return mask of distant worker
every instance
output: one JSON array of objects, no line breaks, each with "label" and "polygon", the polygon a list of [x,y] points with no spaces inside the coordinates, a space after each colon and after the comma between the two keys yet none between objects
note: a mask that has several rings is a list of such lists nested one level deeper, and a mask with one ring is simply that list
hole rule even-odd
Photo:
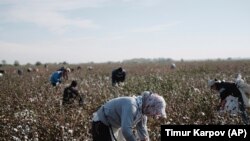
[{"label": "distant worker", "polygon": [[175,69],[176,68],[176,64],[174,63],[172,63],[170,67],[171,69]]},{"label": "distant worker", "polygon": [[66,69],[62,69],[62,68],[58,70],[54,72],[53,72],[50,78],[50,81],[53,86],[55,86],[59,85],[62,81],[62,77],[67,80],[68,78]]},{"label": "distant worker", "polygon": [[70,83],[72,84],[64,89],[63,98],[63,105],[67,104],[71,104],[74,103],[74,102],[77,98],[79,100],[79,104],[80,106],[83,105],[83,99],[78,90],[77,89],[77,81],[74,80]]},{"label": "distant worker", "polygon": [[116,84],[120,84],[120,83],[125,81],[126,75],[126,71],[121,67],[118,68],[112,71],[112,85],[115,86]]},{"label": "distant worker", "polygon": [[23,73],[24,72],[20,69],[18,69],[17,72],[18,75],[22,75]]}]

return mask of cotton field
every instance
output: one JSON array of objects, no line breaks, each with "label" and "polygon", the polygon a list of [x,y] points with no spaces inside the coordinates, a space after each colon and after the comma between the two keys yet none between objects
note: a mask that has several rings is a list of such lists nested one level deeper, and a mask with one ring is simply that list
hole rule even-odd
[{"label": "cotton field", "polygon": [[[0,76],[0,141],[53,141],[57,140],[62,141],[88,141],[92,140],[90,132],[91,128],[91,120],[93,112],[100,106],[111,98],[122,96],[130,96],[137,95],[141,92],[147,90],[155,92],[163,96],[167,103],[166,111],[167,115],[166,119],[155,120],[150,118],[148,122],[148,128],[151,141],[160,141],[160,125],[185,125],[194,124],[198,125],[217,124],[243,124],[240,116],[216,111],[219,103],[219,98],[217,93],[210,90],[207,84],[208,80],[216,78],[222,80],[233,81],[237,73],[241,73],[247,83],[250,83],[250,61],[246,60],[233,61],[231,60],[220,60],[216,61],[175,62],[175,69],[170,68],[168,62],[164,63],[134,63],[122,64],[114,63],[65,65],[65,67],[72,68],[68,75],[69,79],[64,81],[57,87],[52,87],[49,81],[51,73],[63,65],[48,65],[48,69],[43,66],[34,66],[38,71],[24,72],[18,75],[17,70],[26,70],[31,66],[2,66],[1,69],[6,71]],[[79,89],[84,99],[84,105],[80,107],[77,102],[74,104],[66,107],[62,106],[62,99],[63,89],[70,84],[72,80],[77,80]],[[127,74],[126,79],[123,85],[116,86],[112,86],[111,79],[111,73],[113,69],[121,66],[126,69]],[[247,113],[250,114],[249,108]]]}]

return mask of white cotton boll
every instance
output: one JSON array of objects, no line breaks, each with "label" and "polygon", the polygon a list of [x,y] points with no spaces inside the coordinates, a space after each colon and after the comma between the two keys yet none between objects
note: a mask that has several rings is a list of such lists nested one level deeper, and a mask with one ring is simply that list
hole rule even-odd
[{"label": "white cotton boll", "polygon": [[19,113],[18,112],[14,114],[14,117],[17,118],[19,117]]},{"label": "white cotton boll", "polygon": [[69,129],[68,132],[72,137],[73,135],[73,130],[71,129]]},{"label": "white cotton boll", "polygon": [[21,117],[25,117],[27,115],[23,112],[21,112]]},{"label": "white cotton boll", "polygon": [[196,93],[201,93],[199,89],[192,86],[191,89],[193,91]]},{"label": "white cotton boll", "polygon": [[18,137],[14,136],[12,136],[13,140],[16,141],[21,141]]},{"label": "white cotton boll", "polygon": [[69,123],[66,123],[65,127],[69,127]]},{"label": "white cotton boll", "polygon": [[27,124],[25,127],[25,131],[26,133],[30,132],[30,128]]},{"label": "white cotton boll", "polygon": [[36,132],[34,132],[34,135],[37,139],[38,137],[38,133]]},{"label": "white cotton boll", "polygon": [[20,129],[23,127],[20,125],[18,125],[17,128]]},{"label": "white cotton boll", "polygon": [[203,116],[205,116],[205,113],[203,112],[199,113]]},{"label": "white cotton boll", "polygon": [[26,135],[25,134],[24,139],[26,141],[28,141],[28,136]]},{"label": "white cotton boll", "polygon": [[13,130],[16,132],[18,132],[18,129],[14,128]]},{"label": "white cotton boll", "polygon": [[107,76],[103,78],[105,79],[103,80],[109,81],[111,79]]},{"label": "white cotton boll", "polygon": [[199,89],[197,88],[196,88],[193,90],[197,93],[201,93]]}]

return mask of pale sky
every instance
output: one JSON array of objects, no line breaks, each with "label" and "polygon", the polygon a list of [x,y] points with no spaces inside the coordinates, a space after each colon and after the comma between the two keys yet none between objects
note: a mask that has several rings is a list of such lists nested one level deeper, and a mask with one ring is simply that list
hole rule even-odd
[{"label": "pale sky", "polygon": [[65,61],[69,63],[101,62],[114,61],[121,61],[126,59],[139,58],[171,58],[175,60],[192,60],[225,58],[250,58],[250,0],[0,0],[0,61],[4,60],[9,64],[13,64],[16,59],[20,64],[33,63],[39,61],[42,63],[57,63]]}]

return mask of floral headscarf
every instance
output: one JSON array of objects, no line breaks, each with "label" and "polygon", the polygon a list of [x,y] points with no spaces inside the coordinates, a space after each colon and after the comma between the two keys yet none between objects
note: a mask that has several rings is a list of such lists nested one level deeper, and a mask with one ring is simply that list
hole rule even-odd
[{"label": "floral headscarf", "polygon": [[165,110],[166,106],[166,103],[163,97],[155,93],[150,92],[148,91],[144,91],[142,94],[142,102],[143,100],[142,108],[143,114],[155,117],[162,117],[166,118],[166,114]]}]

